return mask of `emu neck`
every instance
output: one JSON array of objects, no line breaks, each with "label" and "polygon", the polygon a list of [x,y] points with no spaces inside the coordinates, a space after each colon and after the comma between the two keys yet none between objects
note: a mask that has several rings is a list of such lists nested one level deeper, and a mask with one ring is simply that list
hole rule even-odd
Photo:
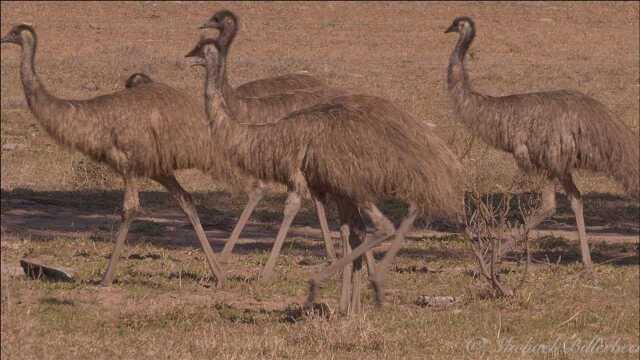
[{"label": "emu neck", "polygon": [[502,134],[510,134],[509,125],[499,114],[499,104],[493,98],[474,92],[471,88],[464,63],[466,53],[475,35],[475,30],[472,28],[462,33],[451,55],[448,71],[448,90],[457,116],[474,135],[478,136],[484,141],[502,150],[511,151],[510,139],[502,138]]},{"label": "emu neck", "polygon": [[36,103],[40,98],[48,96],[44,87],[41,83],[35,71],[35,56],[37,41],[34,34],[33,36],[25,36],[23,40],[22,49],[22,61],[20,71],[24,91],[27,102],[32,111],[35,111],[34,107]]},{"label": "emu neck", "polygon": [[26,100],[31,111],[38,122],[42,125],[49,135],[53,137],[58,143],[83,150],[79,144],[86,138],[87,130],[94,126],[85,119],[78,119],[78,114],[77,107],[70,101],[59,99],[49,93],[41,82],[35,70],[35,56],[37,40],[34,33],[32,36],[26,36],[23,38],[21,67],[20,72]]},{"label": "emu neck", "polygon": [[461,34],[451,55],[448,70],[448,88],[451,94],[455,96],[459,96],[471,91],[470,86],[464,65],[464,60],[469,47],[475,35],[475,31],[472,29]]},{"label": "emu neck", "polygon": [[233,91],[228,84],[226,77],[226,56],[221,54],[217,62],[207,58],[206,62],[205,93],[205,108],[207,117],[211,123],[212,128],[217,129],[226,128],[231,123],[230,110],[225,99],[230,93],[232,98]]}]

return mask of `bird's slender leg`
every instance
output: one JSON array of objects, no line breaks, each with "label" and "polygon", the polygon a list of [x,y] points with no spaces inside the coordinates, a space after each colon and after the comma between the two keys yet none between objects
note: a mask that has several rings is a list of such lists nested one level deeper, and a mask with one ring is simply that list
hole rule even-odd
[{"label": "bird's slender leg", "polygon": [[587,274],[591,276],[593,275],[593,265],[591,257],[585,226],[583,210],[583,201],[581,195],[574,182],[570,173],[569,175],[562,180],[563,186],[570,200],[572,209],[576,218],[576,223],[579,237],[582,260]]},{"label": "bird's slender leg", "polygon": [[295,191],[290,191],[287,199],[285,203],[284,216],[268,260],[260,276],[260,281],[266,282],[271,280],[276,262],[287,234],[289,228],[294,218],[299,211],[301,206],[301,196]]},{"label": "bird's slender leg", "polygon": [[200,242],[210,269],[216,278],[218,287],[222,287],[225,280],[225,274],[215,257],[213,250],[207,238],[198,216],[197,211],[190,194],[184,190],[173,175],[153,178],[156,181],[165,187],[178,203],[179,205],[190,221]]},{"label": "bird's slender leg", "polygon": [[316,197],[314,196],[313,198],[318,218],[320,225],[325,247],[326,252],[327,256],[331,262],[335,261],[337,257],[335,251],[331,234],[326,215],[324,204],[324,198]]},{"label": "bird's slender leg", "polygon": [[382,287],[384,275],[390,266],[397,254],[404,244],[404,239],[406,234],[411,228],[417,216],[417,208],[414,204],[410,204],[409,210],[407,215],[396,232],[396,235],[390,247],[385,254],[379,265],[377,267],[377,271],[372,276],[372,283],[374,287],[377,305],[382,305],[384,299],[384,295]]},{"label": "bird's slender leg", "polygon": [[226,242],[224,247],[221,253],[221,257],[225,257],[230,254],[233,250],[235,245],[239,239],[240,235],[252,213],[259,202],[260,202],[264,195],[264,186],[261,184],[252,189],[248,194],[248,201],[244,209],[229,238]]},{"label": "bird's slender leg", "polygon": [[[368,202],[360,209],[365,212],[375,226],[377,235],[385,236],[389,236],[394,234],[396,230],[393,224],[378,208],[375,204]],[[369,277],[371,278],[375,272],[375,260],[373,255],[372,250],[365,252],[365,258],[367,266]]]},{"label": "bird's slender leg", "polygon": [[371,220],[375,227],[378,232],[384,235],[392,235],[396,230],[394,225],[379,209],[375,204],[369,202],[364,204],[361,209],[364,211]]},{"label": "bird's slender leg", "polygon": [[[349,263],[342,269],[342,276],[341,293],[339,306],[342,313],[346,313],[348,311],[352,288],[351,289],[352,281],[352,275],[353,263]],[[342,252],[342,257],[348,256],[352,250],[349,243],[350,230],[348,222],[348,219],[341,219],[341,225],[340,229]]]},{"label": "bird's slender leg", "polygon": [[[352,271],[352,289],[350,309],[352,313],[359,313],[362,311],[361,292],[361,282],[363,270],[363,257],[361,256],[354,260]],[[358,247],[366,241],[366,227],[360,213],[354,204],[354,209],[350,224],[351,231],[349,238],[350,246],[353,250]],[[364,252],[369,272],[372,274],[376,273],[373,268],[373,257],[371,251]]]},{"label": "bird's slender leg", "polygon": [[526,219],[526,230],[529,231],[536,227],[546,219],[552,216],[556,211],[556,202],[555,185],[552,181],[543,187],[541,197],[542,202],[540,210],[535,214],[528,219]]},{"label": "bird's slender leg", "polygon": [[[341,235],[343,250],[343,257],[348,257],[353,248],[357,248],[366,238],[366,230],[357,206],[350,202],[341,199],[337,200],[341,221]],[[360,282],[363,270],[362,257],[358,257],[352,263],[348,263],[343,269],[343,279],[340,306],[341,312],[345,314],[357,313],[361,311],[361,286]]]},{"label": "bird's slender leg", "polygon": [[[311,306],[317,296],[320,284],[341,269],[346,265],[362,255],[369,250],[381,243],[389,239],[394,238],[393,242],[402,244],[404,239],[404,235],[410,230],[417,216],[418,212],[416,205],[411,203],[407,216],[402,221],[395,234],[386,236],[379,237],[366,241],[352,251],[349,255],[344,257],[313,276],[310,280],[310,291],[305,306]],[[374,278],[374,289],[376,292],[376,297],[379,303],[382,301],[381,277],[379,277],[377,283]],[[387,257],[391,254],[387,253],[382,261],[384,266],[393,259]],[[375,274],[380,274],[380,269]]]},{"label": "bird's slender leg", "polygon": [[125,176],[124,179],[125,190],[124,194],[122,214],[122,221],[118,231],[115,244],[106,270],[101,281],[101,286],[110,286],[113,280],[113,276],[120,254],[128,233],[129,228],[140,209],[140,203],[137,185],[134,179]]}]

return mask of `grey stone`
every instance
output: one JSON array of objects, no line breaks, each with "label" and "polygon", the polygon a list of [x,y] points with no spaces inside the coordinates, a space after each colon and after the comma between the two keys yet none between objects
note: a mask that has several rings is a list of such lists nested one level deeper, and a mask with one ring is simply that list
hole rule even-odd
[{"label": "grey stone", "polygon": [[54,281],[73,282],[75,274],[73,270],[67,268],[45,264],[41,261],[32,259],[25,259],[20,259],[20,264],[25,274],[29,277],[33,279]]},{"label": "grey stone", "polygon": [[429,296],[423,295],[418,297],[416,301],[416,305],[423,306],[436,307],[440,307],[449,306],[455,304],[459,300],[452,296]]}]

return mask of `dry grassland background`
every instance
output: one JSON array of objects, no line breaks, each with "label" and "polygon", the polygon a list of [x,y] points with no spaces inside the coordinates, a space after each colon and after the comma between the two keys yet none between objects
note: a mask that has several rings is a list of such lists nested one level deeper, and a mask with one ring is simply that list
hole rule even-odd
[{"label": "dry grassland background", "polygon": [[[119,221],[122,182],[109,170],[72,151],[59,148],[45,133],[27,109],[19,76],[20,52],[16,46],[3,45],[1,58],[2,228],[2,359],[89,358],[303,358],[564,359],[637,358],[637,352],[578,351],[568,347],[549,352],[521,350],[524,344],[576,343],[595,340],[638,347],[640,340],[638,241],[640,207],[623,196],[620,187],[602,175],[580,174],[577,184],[586,195],[585,213],[596,266],[596,283],[582,280],[573,217],[565,198],[561,196],[559,213],[542,227],[533,248],[534,266],[528,282],[513,299],[494,299],[474,273],[475,266],[468,247],[460,237],[433,232],[421,226],[412,233],[387,282],[389,303],[381,310],[373,309],[370,291],[366,291],[364,314],[351,318],[289,322],[285,309],[305,298],[307,277],[325,266],[316,217],[308,203],[296,221],[277,267],[278,279],[270,284],[258,284],[255,277],[266,258],[282,215],[283,194],[273,191],[257,210],[230,262],[225,266],[231,279],[225,289],[214,289],[197,242],[188,222],[162,189],[148,180],[141,196],[146,212],[134,225],[113,288],[97,288]],[[96,2],[1,2],[1,29],[3,36],[15,22],[32,22],[38,34],[37,70],[46,87],[58,97],[85,99],[121,89],[128,75],[138,72],[202,97],[203,74],[183,59],[199,37],[198,26],[215,11],[228,7],[238,15],[242,24],[230,56],[230,81],[235,85],[260,78],[307,70],[332,86],[391,99],[412,116],[436,124],[435,132],[460,149],[468,135],[450,111],[446,89],[446,69],[457,35],[443,33],[456,16],[472,16],[478,29],[467,62],[473,87],[484,94],[495,95],[573,88],[600,100],[637,134],[640,123],[640,7],[637,2],[565,3],[552,2],[340,3]],[[178,173],[186,188],[194,193],[207,235],[218,252],[246,201],[243,194],[231,194],[195,170]],[[477,142],[465,162],[469,178],[480,181],[482,191],[497,192],[510,183],[517,172],[512,158]],[[43,258],[77,271],[75,283],[32,282],[19,275],[18,260],[25,256]],[[455,296],[460,302],[442,309],[417,306],[414,301],[421,295]],[[513,284],[522,268],[520,261],[506,261],[505,282]],[[333,280],[323,289],[322,298],[334,307],[339,293]],[[392,202],[382,206],[395,220],[405,209]],[[505,352],[506,341],[521,347]]]}]

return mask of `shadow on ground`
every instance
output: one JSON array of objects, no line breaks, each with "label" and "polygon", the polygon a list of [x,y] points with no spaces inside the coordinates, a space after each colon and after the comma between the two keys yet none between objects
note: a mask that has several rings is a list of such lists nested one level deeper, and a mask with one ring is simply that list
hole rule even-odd
[{"label": "shadow on ground", "polygon": [[[122,191],[110,190],[71,191],[35,191],[27,189],[17,189],[9,191],[1,190],[2,234],[21,236],[27,234],[31,240],[46,241],[57,236],[87,236],[97,241],[110,241],[117,230],[120,220],[119,210],[121,205]],[[160,191],[145,191],[140,194],[144,213],[131,226],[129,241],[148,241],[158,245],[170,247],[198,247],[190,224],[168,193]],[[585,217],[589,234],[610,233],[631,236],[640,234],[640,206],[624,198],[610,194],[590,193],[585,196]],[[244,206],[245,198],[224,192],[193,193],[204,227],[215,249],[220,250]],[[238,244],[235,253],[268,252],[281,220],[285,194],[269,194],[259,205],[242,235],[243,239],[250,240]],[[288,241],[284,249],[303,251],[320,256],[324,254],[315,212],[307,202],[294,222],[289,239],[300,237],[315,240],[312,245],[308,242]],[[620,265],[638,264],[637,244],[619,244],[593,243],[593,255],[595,262],[609,262]],[[579,261],[579,254],[576,242],[557,243],[555,247],[547,245],[553,240],[543,240],[541,247],[533,252],[534,258],[543,261],[566,263]],[[562,194],[558,194],[558,210],[556,214],[540,226],[541,230],[575,231],[575,220],[567,198]],[[467,256],[465,249],[447,249],[443,246],[423,249],[407,248],[400,251],[400,256],[426,259],[443,258],[458,260]],[[396,201],[385,201],[380,204],[381,210],[397,224],[406,211],[406,205]],[[444,232],[454,227],[445,222],[437,221],[428,224],[423,219],[416,223],[417,230],[432,229]],[[328,213],[333,230],[337,230],[335,208],[329,204]],[[516,194],[513,201],[525,201],[536,194]],[[486,196],[486,201],[499,201],[500,194],[491,194]],[[516,214],[511,214],[512,221],[521,221]],[[635,251],[636,257],[622,257]]]}]

